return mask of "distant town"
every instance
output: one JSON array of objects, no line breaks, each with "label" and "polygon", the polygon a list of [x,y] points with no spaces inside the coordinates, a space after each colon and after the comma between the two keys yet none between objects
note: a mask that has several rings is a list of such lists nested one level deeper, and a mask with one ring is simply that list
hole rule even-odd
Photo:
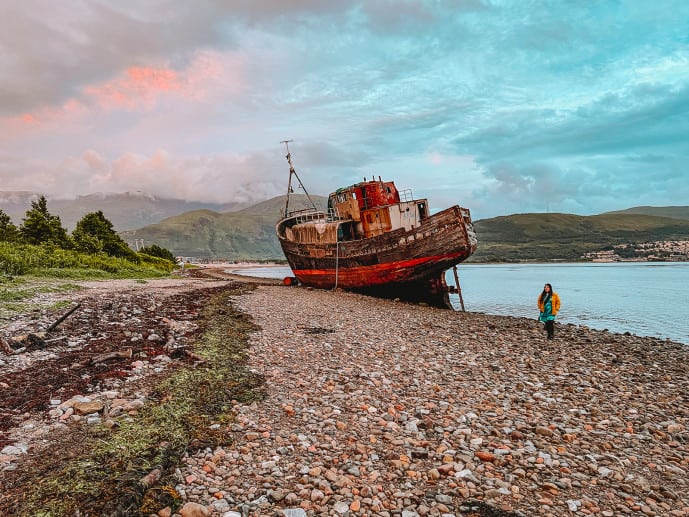
[{"label": "distant town", "polygon": [[680,241],[676,240],[660,241],[641,243],[635,243],[616,245],[603,250],[585,253],[581,258],[595,262],[651,261],[689,261],[689,241],[685,240]]}]

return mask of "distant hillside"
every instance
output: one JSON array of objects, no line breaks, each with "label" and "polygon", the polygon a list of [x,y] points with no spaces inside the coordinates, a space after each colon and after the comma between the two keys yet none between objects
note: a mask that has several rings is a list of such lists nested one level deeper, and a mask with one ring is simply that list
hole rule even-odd
[{"label": "distant hillside", "polygon": [[[157,243],[184,256],[207,256],[253,258],[283,258],[272,227],[284,207],[285,197],[280,196],[249,206],[245,203],[209,203],[160,198],[139,191],[120,193],[100,193],[80,196],[72,200],[48,199],[48,210],[59,217],[69,232],[86,213],[102,210],[118,232],[123,232],[134,248],[134,239],[144,239],[144,243]],[[585,252],[632,241],[642,242],[676,238],[682,240],[689,239],[684,222],[689,221],[689,206],[668,206],[662,207],[641,206],[592,216],[578,216],[566,214],[519,214],[476,221],[475,225],[479,240],[479,249],[471,261],[518,260],[575,260]],[[39,193],[28,191],[0,191],[0,208],[8,214],[16,225],[20,225],[32,201],[38,199]],[[326,206],[327,197],[312,194],[313,201],[320,207]],[[305,195],[292,195],[292,202],[307,206]],[[187,236],[177,234],[175,228],[192,232]]]},{"label": "distant hillside", "polygon": [[[209,210],[199,210],[184,213],[134,231],[119,232],[122,238],[134,248],[136,239],[143,239],[145,245],[156,244],[170,250],[177,256],[188,256],[200,258],[222,258],[230,260],[285,260],[275,234],[275,225],[285,204],[285,196],[279,196],[239,211],[220,213]],[[302,195],[292,195],[289,208],[309,207],[307,198]],[[327,198],[320,196],[311,196],[315,203],[323,203]]]},{"label": "distant hillside", "polygon": [[567,261],[578,260],[585,252],[601,250],[618,244],[648,242],[664,240],[689,240],[689,220],[630,213],[610,213],[593,216],[582,216],[554,213],[549,214],[534,213],[530,214],[519,214],[475,221],[475,228],[479,241],[478,250],[470,260],[474,262],[515,261],[549,261],[558,260]]},{"label": "distant hillside", "polygon": [[608,212],[600,215],[613,214],[640,214],[689,220],[689,206],[672,206],[662,207],[640,206],[638,207],[634,207],[624,210]]},{"label": "distant hillside", "polygon": [[[475,221],[475,228],[479,241],[478,250],[469,262],[572,261],[580,260],[583,253],[608,249],[617,244],[649,242],[664,240],[689,240],[689,219],[664,217],[622,212],[588,216],[553,213],[519,214]],[[221,213],[209,210],[197,210],[184,213],[134,231],[119,232],[133,248],[137,239],[143,239],[144,244],[158,244],[181,256],[224,258],[230,260],[280,260],[284,258],[275,234],[275,225],[285,204],[285,196],[279,196],[237,211]],[[308,207],[308,201],[304,195],[292,195],[290,208]],[[328,198],[321,196],[310,196],[318,206],[325,206]]]},{"label": "distant hillside", "polygon": [[[250,215],[265,215],[274,217],[276,221],[285,207],[285,196],[279,196],[236,211],[239,213]],[[294,209],[311,207],[306,196],[299,194],[294,194],[290,196],[290,211]],[[315,203],[316,207],[323,209],[327,206],[327,197],[318,195],[310,195],[311,200]]]},{"label": "distant hillside", "polygon": [[[159,198],[142,192],[126,192],[124,193],[92,194],[78,197],[70,200],[47,198],[49,213],[59,216],[64,227],[71,231],[85,214],[101,210],[117,231],[129,230],[156,223],[166,218],[193,210],[208,209],[220,212],[244,208],[247,204],[231,203],[221,204],[215,203],[193,202],[176,199]],[[8,214],[16,225],[20,225],[31,205],[31,201],[38,199],[39,193],[23,191],[9,192],[0,192],[0,208]]]}]

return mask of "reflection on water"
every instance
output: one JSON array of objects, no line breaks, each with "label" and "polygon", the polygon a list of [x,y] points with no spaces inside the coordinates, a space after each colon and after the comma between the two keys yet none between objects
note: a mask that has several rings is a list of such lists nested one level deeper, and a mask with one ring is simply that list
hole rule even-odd
[{"label": "reflection on water", "polygon": [[[689,263],[587,263],[575,264],[463,265],[458,267],[464,304],[467,311],[524,317],[536,319],[538,315],[536,301],[545,282],[551,283],[562,299],[562,307],[558,317],[559,322],[585,325],[593,328],[666,338],[689,344],[689,283]],[[238,271],[234,273],[271,278],[281,278],[291,275],[289,267],[268,267]],[[450,270],[446,277],[447,285],[454,285],[454,276]],[[455,307],[459,309],[459,297],[455,294],[450,296]]]}]

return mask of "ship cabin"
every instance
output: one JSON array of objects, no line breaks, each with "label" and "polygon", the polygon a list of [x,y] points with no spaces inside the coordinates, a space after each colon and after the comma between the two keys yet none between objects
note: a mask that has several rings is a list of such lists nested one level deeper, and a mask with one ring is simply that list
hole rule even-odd
[{"label": "ship cabin", "polygon": [[379,177],[378,181],[366,181],[335,191],[328,197],[328,211],[338,222],[337,241],[355,240],[368,238],[402,228],[408,231],[416,227],[430,215],[426,198],[414,200],[410,190],[399,192],[393,181],[383,182]]},{"label": "ship cabin", "polygon": [[370,238],[389,232],[402,229],[407,232],[417,227],[430,216],[427,199],[414,199],[410,189],[399,192],[392,181],[384,182],[380,180],[365,181],[336,191],[329,195],[327,212],[307,210],[294,212],[278,226],[278,235],[286,240],[306,244],[324,245]]}]

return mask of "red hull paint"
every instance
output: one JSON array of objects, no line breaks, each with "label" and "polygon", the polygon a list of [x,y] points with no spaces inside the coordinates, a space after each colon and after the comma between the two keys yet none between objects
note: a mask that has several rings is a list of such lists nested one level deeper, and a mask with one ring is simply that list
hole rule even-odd
[{"label": "red hull paint", "polygon": [[362,266],[336,270],[330,269],[293,270],[295,276],[305,285],[332,287],[336,284],[341,288],[350,289],[366,288],[373,286],[409,281],[416,272],[419,266],[435,263],[444,263],[448,261],[455,261],[466,255],[465,251],[454,253],[399,261],[369,266]]}]

